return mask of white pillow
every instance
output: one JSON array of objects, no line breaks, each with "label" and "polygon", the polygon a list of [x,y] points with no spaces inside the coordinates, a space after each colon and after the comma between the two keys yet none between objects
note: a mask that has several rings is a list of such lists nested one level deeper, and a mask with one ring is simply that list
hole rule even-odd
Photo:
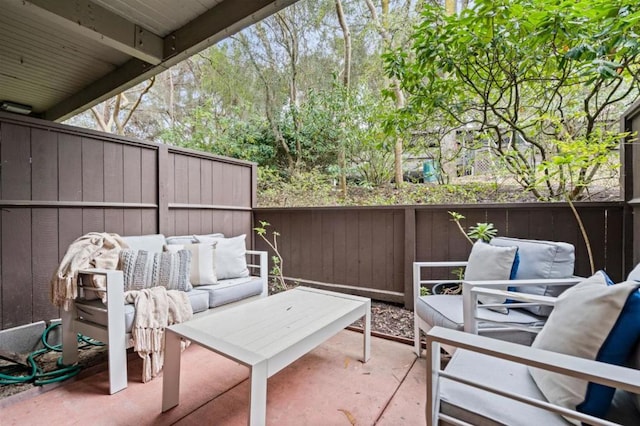
[{"label": "white pillow", "polygon": [[[572,287],[559,296],[552,312],[541,331],[533,342],[532,347],[608,363],[621,365],[629,358],[640,335],[640,325],[637,320],[640,295],[636,293],[639,284],[635,282],[627,282],[607,286],[607,276],[600,270],[591,277]],[[549,401],[564,407],[600,417],[604,417],[608,410],[613,394],[613,389],[589,383],[587,381],[540,369],[529,367],[529,372],[540,390]],[[576,425],[580,422],[570,421]]]},{"label": "white pillow", "polygon": [[239,236],[230,238],[221,238],[195,235],[196,240],[201,243],[212,243],[217,242],[216,250],[215,265],[216,275],[219,280],[226,279],[245,277],[249,276],[249,272],[246,261],[246,242],[245,244],[246,235],[244,234]]},{"label": "white pillow", "polygon": [[[495,280],[510,280],[518,248],[516,247],[503,247],[493,246],[484,242],[478,241],[474,245],[468,259],[468,263],[465,272],[464,278],[466,281]],[[478,299],[481,303],[486,304],[504,303],[507,297],[483,296],[479,296]],[[493,310],[506,314],[509,312],[506,308],[490,308]],[[507,290],[508,286],[504,285],[500,289]]]},{"label": "white pillow", "polygon": [[171,244],[165,246],[166,251],[175,253],[183,249],[187,250],[191,252],[190,281],[193,286],[217,284],[216,265],[216,248],[217,242],[212,243],[196,244]]}]

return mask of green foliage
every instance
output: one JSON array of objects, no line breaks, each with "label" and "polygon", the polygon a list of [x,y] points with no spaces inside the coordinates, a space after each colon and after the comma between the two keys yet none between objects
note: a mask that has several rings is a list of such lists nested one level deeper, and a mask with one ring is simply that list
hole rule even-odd
[{"label": "green foliage", "polygon": [[[609,152],[619,137],[602,138],[615,127],[618,114],[638,97],[640,62],[640,46],[637,35],[640,30],[640,5],[626,1],[596,0],[573,2],[554,0],[479,0],[459,15],[446,16],[441,6],[426,4],[422,14],[422,22],[415,28],[412,50],[388,52],[385,56],[386,74],[399,80],[408,97],[407,107],[387,122],[388,126],[404,131],[443,119],[446,126],[474,129],[480,139],[491,141],[487,144],[522,186],[541,199],[562,198],[567,190],[573,199],[580,199],[602,165],[603,152]],[[560,174],[550,175],[536,164],[552,162],[554,157],[577,140],[584,146],[602,145],[595,149],[581,149],[580,162],[571,177]]]},{"label": "green foliage", "polygon": [[471,226],[466,231],[460,222],[465,219],[465,216],[455,211],[448,211],[452,219],[450,219],[454,222],[460,231],[471,244],[473,244],[473,240],[480,241],[489,242],[492,238],[496,236],[498,231],[492,223],[479,222],[475,226]]},{"label": "green foliage", "polygon": [[488,242],[497,235],[497,230],[492,223],[483,223],[479,222],[474,226],[470,226],[468,232],[467,230],[467,235],[471,238],[477,241],[481,241]]},{"label": "green foliage", "polygon": [[270,271],[272,278],[275,291],[283,291],[289,289],[284,278],[283,267],[283,259],[278,249],[277,238],[281,235],[276,231],[272,231],[271,236],[267,235],[267,228],[271,226],[267,221],[260,221],[260,226],[254,228],[258,236],[266,242],[273,252],[272,259],[272,267]]}]

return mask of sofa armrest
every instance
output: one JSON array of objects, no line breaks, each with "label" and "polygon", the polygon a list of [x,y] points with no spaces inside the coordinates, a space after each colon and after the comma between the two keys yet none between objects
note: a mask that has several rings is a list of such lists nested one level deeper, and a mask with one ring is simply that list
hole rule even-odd
[{"label": "sofa armrest", "polygon": [[262,282],[263,288],[261,295],[263,297],[268,296],[268,252],[264,251],[247,250],[246,253],[250,256],[258,256],[258,263],[256,264],[252,262],[247,266],[253,270],[257,269]]},{"label": "sofa armrest", "polygon": [[440,327],[434,327],[427,334],[427,423],[436,425],[438,418],[438,405],[439,398],[437,394],[439,377],[445,377],[487,391],[549,410],[565,416],[569,416],[584,422],[603,421],[559,406],[508,393],[500,389],[450,374],[440,369],[440,345],[447,345],[506,360],[601,384],[635,393],[640,393],[640,371],[634,369],[604,363],[517,344]]}]

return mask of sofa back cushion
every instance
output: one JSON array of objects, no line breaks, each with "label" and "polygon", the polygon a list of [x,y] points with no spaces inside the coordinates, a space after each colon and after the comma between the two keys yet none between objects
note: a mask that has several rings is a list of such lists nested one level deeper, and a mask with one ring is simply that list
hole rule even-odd
[{"label": "sofa back cushion", "polygon": [[148,234],[150,235],[134,236],[128,236],[122,237],[127,244],[129,249],[134,250],[144,250],[151,253],[162,253],[165,242],[165,236],[161,234]]},{"label": "sofa back cushion", "polygon": [[250,275],[247,265],[246,258],[246,235],[244,234],[230,238],[224,238],[214,237],[207,235],[194,235],[198,243],[216,243],[215,254],[215,272],[218,280],[238,278],[246,277]]},{"label": "sofa back cushion", "polygon": [[[192,234],[193,235],[171,236],[166,238],[166,245],[178,245],[193,244],[197,243],[196,236]],[[220,233],[214,233],[212,234],[203,235],[203,237],[218,238],[224,238],[224,234]]]},{"label": "sofa back cushion", "polygon": [[189,279],[193,287],[194,286],[217,284],[217,279],[215,266],[216,250],[217,241],[213,243],[191,244],[170,244],[166,245],[166,251],[176,253],[182,250],[188,250],[191,254],[191,262]]},{"label": "sofa back cushion", "polygon": [[[575,259],[575,249],[573,245],[568,243],[539,240],[533,240],[503,237],[496,237],[491,240],[491,244],[497,246],[518,246],[519,264],[515,279],[540,279],[569,278],[573,276]],[[518,287],[513,290],[531,294],[557,297],[569,286],[542,286],[528,286]],[[536,315],[548,316],[553,308],[546,306],[523,307]]]}]

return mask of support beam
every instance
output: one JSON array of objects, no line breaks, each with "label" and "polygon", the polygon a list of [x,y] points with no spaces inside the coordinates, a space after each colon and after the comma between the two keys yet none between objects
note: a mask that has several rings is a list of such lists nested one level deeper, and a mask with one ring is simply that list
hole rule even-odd
[{"label": "support beam", "polygon": [[29,12],[39,16],[59,26],[72,31],[83,37],[91,39],[145,62],[155,65],[161,64],[163,49],[163,39],[159,36],[96,4],[88,0],[62,1],[38,0],[28,0],[21,3],[26,7],[30,8]]},{"label": "support beam", "polygon": [[232,35],[246,27],[267,17],[296,2],[298,0],[225,0],[218,4],[179,29],[165,37],[164,58],[176,58],[180,61]]},{"label": "support beam", "polygon": [[[62,121],[140,83],[208,47],[284,8],[298,0],[224,0],[219,4],[164,38],[164,47],[163,60],[159,65],[153,66],[135,58],[130,60],[121,67],[106,75],[84,89],[50,108],[42,114],[42,118],[53,121]],[[40,3],[50,3],[44,0],[31,0]]]}]

